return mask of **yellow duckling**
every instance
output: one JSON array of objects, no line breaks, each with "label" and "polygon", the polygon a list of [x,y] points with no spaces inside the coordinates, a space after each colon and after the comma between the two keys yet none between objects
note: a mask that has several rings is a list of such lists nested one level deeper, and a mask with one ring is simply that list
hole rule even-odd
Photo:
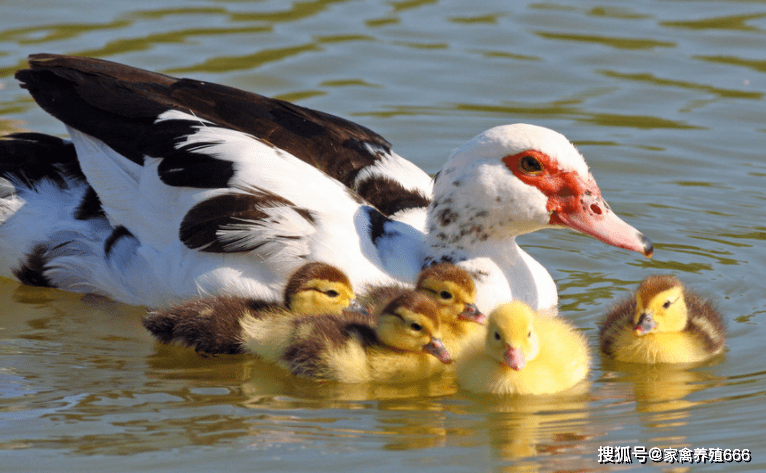
[{"label": "yellow duckling", "polygon": [[339,315],[306,316],[298,318],[270,317],[261,318],[247,317],[241,320],[246,351],[272,362],[298,376],[321,380],[329,380],[347,383],[380,382],[390,383],[407,382],[427,378],[444,370],[443,365],[451,363],[451,358],[440,339],[440,324],[436,304],[429,298],[412,290],[401,294],[379,307],[372,317],[352,312]]},{"label": "yellow duckling", "polygon": [[[462,347],[470,338],[483,332],[483,325],[486,321],[487,316],[476,307],[476,290],[474,282],[470,274],[459,266],[449,263],[440,263],[424,269],[419,275],[416,285],[415,290],[428,296],[437,303],[444,345],[454,358],[458,358]],[[400,286],[383,286],[369,289],[360,303],[371,311],[373,306],[406,290]]]},{"label": "yellow duckling", "polygon": [[254,314],[281,313],[285,315],[324,314],[339,314],[345,309],[362,310],[357,301],[349,280],[343,272],[333,266],[319,262],[312,262],[304,265],[293,273],[286,284],[283,303],[232,296],[214,296],[187,301],[164,310],[149,312],[143,319],[144,326],[162,343],[176,342],[187,346],[194,347],[196,351],[207,354],[243,354],[240,319]]},{"label": "yellow duckling", "polygon": [[679,279],[671,275],[648,276],[639,286],[634,296],[619,303],[607,315],[600,327],[600,345],[603,352],[619,361],[639,363],[692,363],[702,361],[722,353],[725,347],[725,328],[720,314],[710,301],[688,291]]},{"label": "yellow duckling", "polygon": [[524,303],[516,301],[498,306],[490,315],[485,339],[466,348],[462,357],[456,361],[457,383],[464,389],[475,392],[498,394],[543,394],[559,392],[571,387],[586,377],[589,369],[589,358],[586,340],[574,327],[560,318],[541,316]]}]

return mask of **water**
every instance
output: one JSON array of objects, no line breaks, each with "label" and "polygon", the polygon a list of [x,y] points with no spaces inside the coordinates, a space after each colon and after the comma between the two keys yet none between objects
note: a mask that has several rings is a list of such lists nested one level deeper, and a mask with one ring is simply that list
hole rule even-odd
[{"label": "water", "polygon": [[[63,127],[39,109],[12,78],[29,53],[46,52],[92,55],[158,71],[216,82],[290,100],[357,121],[389,138],[396,150],[431,173],[439,169],[450,150],[490,126],[521,121],[551,127],[572,138],[586,157],[605,197],[618,213],[656,242],[652,261],[569,231],[551,230],[524,237],[520,242],[550,270],[559,285],[562,311],[596,343],[596,324],[608,307],[650,273],[672,272],[716,301],[728,320],[729,342],[727,356],[695,369],[643,369],[628,372],[597,357],[584,392],[531,399],[495,399],[458,392],[448,383],[433,382],[394,388],[363,386],[351,388],[297,381],[256,360],[233,357],[201,358],[180,348],[157,347],[139,325],[142,309],[0,280],[0,455],[3,471],[306,471],[536,471],[597,469],[599,446],[751,449],[752,462],[714,464],[713,470],[760,470],[766,467],[763,410],[766,381],[761,345],[766,333],[763,281],[766,258],[765,176],[766,5],[756,1],[652,1],[618,2],[561,0],[513,5],[499,0],[467,3],[455,0],[349,1],[99,1],[3,0],[0,15],[0,132],[30,129],[63,136]],[[642,470],[687,469],[688,465],[649,462]]]}]

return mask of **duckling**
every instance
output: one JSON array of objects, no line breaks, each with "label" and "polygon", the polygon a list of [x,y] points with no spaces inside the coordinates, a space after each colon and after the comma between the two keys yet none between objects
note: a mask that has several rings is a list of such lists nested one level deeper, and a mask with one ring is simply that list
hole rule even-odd
[{"label": "duckling", "polygon": [[[476,290],[474,282],[470,274],[459,266],[449,263],[439,263],[422,270],[419,274],[415,290],[430,297],[437,303],[445,347],[454,358],[458,357],[461,347],[470,338],[482,332],[482,325],[486,322],[487,316],[476,307]],[[374,305],[392,297],[406,290],[403,286],[390,285],[370,288],[361,299],[360,304],[370,310]]]},{"label": "duckling", "polygon": [[705,360],[723,352],[725,347],[725,328],[720,314],[710,301],[687,290],[679,279],[671,275],[648,276],[640,285],[633,296],[617,304],[606,316],[600,327],[600,347],[603,352],[619,361],[650,364],[655,363],[692,363]]},{"label": "duckling", "polygon": [[349,383],[377,382],[390,383],[407,382],[427,378],[444,370],[444,366],[453,360],[440,339],[440,324],[437,306],[431,299],[417,292],[409,291],[400,294],[378,308],[372,318],[355,313],[336,315],[309,316],[291,319],[246,317],[241,322],[247,351],[272,362],[298,376],[319,380]]},{"label": "duckling", "polygon": [[465,349],[462,357],[456,360],[457,381],[462,388],[475,392],[498,394],[544,394],[562,391],[573,386],[586,377],[590,361],[585,338],[572,326],[560,318],[541,316],[523,302],[515,301],[498,306],[490,315],[485,339],[478,341]]},{"label": "duckling", "polygon": [[357,301],[349,280],[342,271],[326,263],[310,262],[295,271],[287,282],[282,303],[228,295],[194,299],[174,306],[168,309],[149,312],[143,319],[144,326],[162,343],[178,342],[205,354],[235,354],[244,353],[242,345],[240,319],[255,314],[279,313],[292,316],[311,314],[339,314],[345,309],[366,313]]},{"label": "duckling", "polygon": [[444,344],[454,358],[459,357],[463,345],[473,337],[481,334],[488,316],[476,307],[476,289],[473,279],[467,271],[456,265],[449,263],[440,263],[425,269],[419,274],[416,290],[433,298],[438,304]]}]

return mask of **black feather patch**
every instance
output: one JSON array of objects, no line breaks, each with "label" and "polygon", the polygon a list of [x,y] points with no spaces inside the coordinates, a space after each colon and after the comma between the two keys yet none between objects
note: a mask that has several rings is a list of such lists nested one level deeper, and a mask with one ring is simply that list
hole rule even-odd
[{"label": "black feather patch", "polygon": [[232,250],[220,239],[219,233],[232,225],[241,224],[245,221],[257,221],[267,219],[269,215],[263,209],[281,206],[292,207],[294,211],[312,224],[314,219],[310,211],[296,206],[290,201],[280,196],[261,189],[253,188],[246,193],[228,194],[213,197],[203,201],[194,206],[184,217],[179,230],[179,239],[189,248],[209,252],[224,253],[253,251],[267,242],[257,243],[247,248]]},{"label": "black feather patch", "polygon": [[48,245],[40,243],[33,247],[19,267],[12,270],[13,275],[22,283],[26,285],[41,287],[54,287],[50,280],[44,274],[48,260]]},{"label": "black feather patch", "polygon": [[430,204],[430,199],[418,191],[411,191],[406,189],[398,182],[388,178],[375,176],[368,179],[358,184],[356,189],[358,193],[385,215],[389,216],[401,210],[422,207],[426,207]]},{"label": "black feather patch", "polygon": [[390,236],[386,229],[386,224],[393,221],[373,207],[365,207],[362,209],[366,211],[370,222],[370,237],[375,244],[380,237]]},{"label": "black feather patch", "polygon": [[120,238],[126,237],[135,238],[131,232],[125,227],[120,225],[115,228],[111,234],[106,240],[104,244],[104,251],[106,256],[109,256],[114,246]]},{"label": "black feather patch", "polygon": [[88,220],[94,218],[105,218],[106,216],[105,212],[103,209],[102,204],[95,190],[89,185],[83,197],[74,214],[74,218],[78,220]]},{"label": "black feather patch", "polygon": [[43,179],[48,179],[62,189],[67,188],[73,181],[84,182],[85,178],[79,166],[73,144],[59,138],[39,133],[16,133],[5,136],[0,139],[0,176],[13,179],[33,189]]},{"label": "black feather patch", "polygon": [[160,178],[164,183],[172,186],[202,188],[225,188],[234,173],[233,162],[218,159],[206,153],[206,148],[219,143],[211,142],[200,142],[181,144],[187,137],[196,133],[201,125],[198,121],[180,120],[167,120],[157,123],[142,138],[142,152],[148,156],[162,159],[158,167],[158,173]]},{"label": "black feather patch", "polygon": [[[63,122],[104,142],[118,153],[142,166],[144,152],[155,146],[164,147],[167,152],[174,144],[170,133],[162,146],[157,140],[156,121],[159,115],[170,110],[176,110],[193,115],[216,125],[247,133],[295,156],[351,187],[359,171],[380,161],[390,150],[390,144],[383,138],[365,127],[341,118],[286,102],[224,86],[195,80],[176,78],[98,59],[46,54],[37,54],[29,57],[30,69],[17,71],[16,77],[44,110]],[[169,163],[164,170],[163,181],[171,185],[184,185],[224,187],[230,176],[227,163],[203,161]],[[407,197],[403,203],[393,205],[396,210],[419,204],[419,199]],[[192,150],[181,152],[188,157]],[[156,153],[167,159],[168,154]]]},{"label": "black feather patch", "polygon": [[[134,141],[151,127],[157,116],[168,109],[152,97],[152,90],[157,85],[144,81],[149,78],[137,77],[124,67],[104,67],[118,65],[82,58],[74,58],[72,62],[54,60],[55,56],[39,55],[30,58],[31,69],[17,71],[16,77],[44,110],[68,125],[104,142],[118,153],[138,164],[143,164],[143,156]],[[152,80],[158,80],[162,75],[149,73]],[[38,61],[50,57],[49,61]],[[134,79],[139,83],[131,83]]]}]

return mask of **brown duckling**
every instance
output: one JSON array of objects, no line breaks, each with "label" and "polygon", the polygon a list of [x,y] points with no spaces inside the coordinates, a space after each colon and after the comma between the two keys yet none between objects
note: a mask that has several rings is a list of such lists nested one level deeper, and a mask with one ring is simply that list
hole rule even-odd
[{"label": "brown duckling", "polygon": [[242,353],[240,319],[253,314],[278,313],[295,316],[309,314],[340,314],[344,309],[363,310],[357,301],[349,280],[342,271],[326,263],[310,262],[295,271],[286,284],[282,303],[228,295],[214,296],[190,300],[165,309],[149,312],[143,319],[144,326],[162,343],[176,342],[194,348],[199,352],[207,354],[233,354]]},{"label": "brown duckling", "polygon": [[619,361],[639,363],[692,363],[702,361],[722,353],[725,347],[725,328],[720,314],[710,301],[688,290],[679,279],[671,275],[648,276],[640,285],[633,296],[617,304],[606,316],[600,327],[599,335],[601,351]]},{"label": "brown duckling", "polygon": [[378,308],[372,318],[355,313],[336,315],[308,316],[297,318],[275,317],[246,317],[241,320],[245,350],[272,362],[298,376],[321,380],[329,380],[347,383],[375,382],[394,383],[425,379],[444,370],[443,365],[451,363],[451,358],[440,339],[440,323],[436,304],[429,298],[412,290],[400,294]]},{"label": "brown duckling", "polygon": [[[483,330],[482,326],[486,321],[487,316],[476,307],[476,290],[474,282],[469,273],[459,266],[449,263],[441,263],[428,267],[420,272],[416,285],[415,290],[432,298],[437,303],[442,328],[443,342],[452,356],[457,358],[464,343],[472,337],[481,334]],[[407,290],[401,286],[381,286],[368,289],[364,296],[360,298],[361,304],[369,310],[373,310],[374,304]]]}]

